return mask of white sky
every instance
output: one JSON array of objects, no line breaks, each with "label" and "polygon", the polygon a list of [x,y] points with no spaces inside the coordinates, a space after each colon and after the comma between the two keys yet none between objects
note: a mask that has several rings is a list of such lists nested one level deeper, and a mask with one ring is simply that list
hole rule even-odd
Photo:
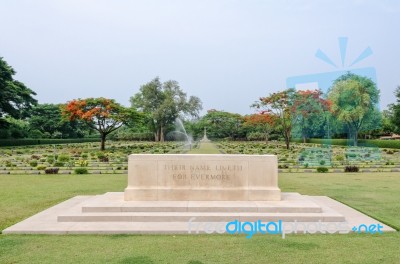
[{"label": "white sky", "polygon": [[74,98],[97,97],[102,96],[112,98],[125,105],[129,105],[129,97],[136,93],[141,85],[158,75],[162,81],[176,79],[187,94],[201,97],[205,111],[212,108],[245,114],[254,112],[248,106],[260,97],[285,88],[286,77],[338,70],[314,57],[316,49],[321,49],[336,63],[341,65],[337,38],[344,36],[348,37],[347,57],[352,61],[369,45],[374,54],[353,67],[376,67],[378,83],[381,92],[381,108],[395,101],[393,93],[400,80],[400,1],[254,1],[222,1],[164,1],[147,0],[139,1],[69,0],[42,1],[0,0],[0,54],[18,73],[16,78],[35,91],[40,103],[63,103]]}]

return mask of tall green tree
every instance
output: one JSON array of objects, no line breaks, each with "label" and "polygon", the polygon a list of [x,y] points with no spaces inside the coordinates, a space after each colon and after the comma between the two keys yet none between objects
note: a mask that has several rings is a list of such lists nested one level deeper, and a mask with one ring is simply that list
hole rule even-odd
[{"label": "tall green tree", "polygon": [[186,93],[184,93],[177,82],[172,80],[161,83],[160,79],[157,77],[146,84],[141,86],[139,92],[132,96],[130,100],[133,108],[135,108],[144,113],[147,117],[149,128],[153,131],[155,140],[163,142],[165,139],[165,134],[167,127],[175,122],[176,118],[183,115],[184,116],[197,117],[202,108],[202,104],[199,98],[191,95],[188,100]]},{"label": "tall green tree", "polygon": [[31,130],[38,130],[42,133],[48,133],[52,135],[56,132],[61,132],[63,125],[69,121],[63,119],[61,110],[59,105],[53,104],[38,104],[30,111],[31,115],[29,122]]},{"label": "tall green tree", "polygon": [[207,135],[211,138],[228,138],[234,139],[244,137],[245,135],[242,130],[242,126],[244,119],[240,114],[233,113],[211,109],[207,113],[200,121],[200,132],[202,136],[205,127],[207,130]]},{"label": "tall green tree", "polygon": [[393,104],[389,105],[387,110],[383,110],[381,114],[382,116],[382,125],[381,134],[386,135],[391,135],[392,133],[396,133],[400,130],[397,129],[395,122],[394,124],[394,113]]},{"label": "tall green tree", "polygon": [[62,104],[38,104],[31,109],[30,114],[30,118],[28,119],[31,132],[32,131],[39,131],[44,134],[48,134],[54,137],[59,134],[62,138],[71,138],[82,137],[86,134],[90,134],[90,127],[84,123],[77,120],[70,121],[63,118],[62,113]]},{"label": "tall green tree", "polygon": [[331,103],[332,114],[340,121],[345,123],[348,128],[350,137],[353,141],[355,146],[357,145],[358,137],[358,133],[365,128],[371,129],[369,120],[375,120],[374,116],[380,112],[377,109],[379,101],[379,91],[377,88],[375,83],[369,78],[357,75],[351,73],[347,73],[336,80],[328,93],[328,98]]},{"label": "tall green tree", "polygon": [[13,77],[16,73],[14,69],[0,56],[0,126],[6,126],[7,123],[4,116],[9,116],[17,119],[26,117],[28,113],[28,110],[32,108],[37,102],[33,97],[36,93],[27,87],[21,82],[14,79]]},{"label": "tall green tree", "polygon": [[393,123],[396,127],[396,132],[400,133],[400,86],[398,86],[395,91],[394,94],[397,100],[395,101],[397,102],[389,106],[392,113],[391,119],[392,125]]}]

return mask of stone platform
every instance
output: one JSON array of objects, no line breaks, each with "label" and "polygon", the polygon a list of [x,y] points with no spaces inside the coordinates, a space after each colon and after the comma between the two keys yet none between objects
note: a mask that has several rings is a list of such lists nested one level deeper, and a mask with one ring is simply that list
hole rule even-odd
[{"label": "stone platform", "polygon": [[[189,234],[188,224],[190,220],[196,223],[225,223],[236,220],[243,222],[247,221],[252,222],[260,220],[266,222],[280,220],[284,223],[302,222],[307,223],[347,223],[349,228],[362,224],[375,224],[379,222],[347,206],[327,197],[321,196],[307,196],[296,193],[282,193],[280,201],[124,201],[124,193],[116,192],[93,196],[77,196],[33,216],[4,230],[2,234]],[[393,229],[381,223],[384,231],[394,231]]]}]

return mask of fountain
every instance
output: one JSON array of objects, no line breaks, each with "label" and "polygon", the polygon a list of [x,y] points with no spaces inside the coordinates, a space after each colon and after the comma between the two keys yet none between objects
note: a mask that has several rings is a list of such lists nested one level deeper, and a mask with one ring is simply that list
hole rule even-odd
[{"label": "fountain", "polygon": [[193,140],[191,136],[187,134],[186,130],[181,119],[177,118],[176,117],[175,124],[175,131],[168,133],[167,137],[171,137],[173,134],[173,136],[175,140],[179,138],[177,135],[183,135],[187,143],[184,145],[189,149],[191,149]]}]

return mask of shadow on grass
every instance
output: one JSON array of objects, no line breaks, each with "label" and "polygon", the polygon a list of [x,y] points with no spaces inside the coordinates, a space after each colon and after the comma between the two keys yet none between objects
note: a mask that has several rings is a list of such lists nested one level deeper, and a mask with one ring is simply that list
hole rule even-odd
[{"label": "shadow on grass", "polygon": [[119,263],[123,264],[152,264],[154,263],[149,257],[145,256],[134,256],[132,257],[128,257],[124,259]]}]

